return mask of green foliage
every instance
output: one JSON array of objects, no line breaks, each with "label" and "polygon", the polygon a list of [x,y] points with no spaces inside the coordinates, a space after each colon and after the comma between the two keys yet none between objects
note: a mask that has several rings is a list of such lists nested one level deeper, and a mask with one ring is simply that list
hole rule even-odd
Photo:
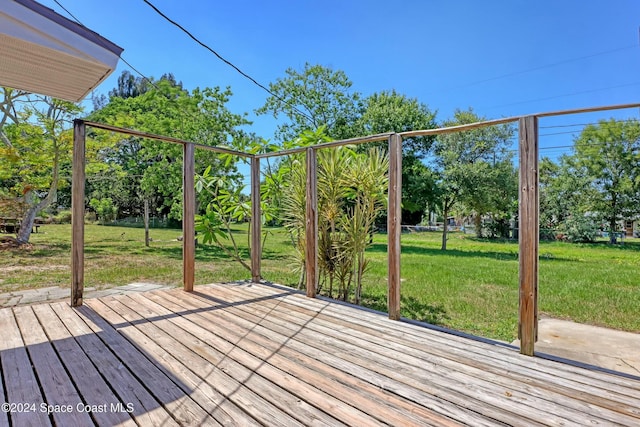
[{"label": "green foliage", "polygon": [[[70,180],[63,175],[70,175],[72,141],[71,120],[83,111],[80,106],[66,101],[25,94],[14,96],[15,90],[3,87],[4,100],[0,114],[0,138],[5,143],[0,150],[0,192],[13,197],[27,206],[16,238],[20,244],[29,242],[33,224],[37,213],[49,207],[57,200],[58,190],[69,186]],[[86,154],[90,157],[95,150],[95,146],[88,144]]]},{"label": "green foliage", "polygon": [[89,206],[94,210],[99,220],[103,223],[111,222],[115,220],[117,216],[118,208],[113,202],[111,198],[107,197],[99,200],[94,198],[90,200]]},{"label": "green foliage", "polygon": [[58,214],[54,216],[53,221],[56,224],[71,224],[72,216],[72,212],[69,210],[63,210],[59,212],[58,213]]},{"label": "green foliage", "polygon": [[[381,150],[372,149],[367,153],[358,153],[351,147],[342,147],[321,150],[317,153],[318,207],[318,263],[321,280],[317,292],[325,292],[332,298],[337,286],[337,296],[346,301],[353,292],[355,302],[360,303],[364,275],[369,264],[364,251],[370,247],[376,216],[384,209],[386,198],[388,158]],[[282,205],[285,225],[290,232],[299,271],[304,272],[306,240],[305,229],[306,185],[306,164],[302,155],[292,156],[288,177],[284,186]],[[304,134],[304,139],[317,138],[317,134]],[[301,273],[299,285],[304,281]]]},{"label": "green foliage", "polygon": [[[245,150],[254,138],[238,128],[249,123],[244,116],[231,113],[226,106],[232,94],[229,89],[211,88],[186,90],[169,74],[151,85],[138,88],[118,88],[104,107],[92,114],[91,119],[114,125],[181,139],[212,146],[230,146]],[[142,139],[135,137],[115,136],[114,148],[101,151],[98,161],[104,166],[96,170],[95,179],[89,174],[87,192],[97,197],[110,197],[118,202],[128,214],[141,213],[144,199],[148,200],[157,213],[178,220],[182,218],[182,146],[175,144]],[[217,174],[240,180],[235,166],[238,159],[220,155],[206,150],[196,150],[196,172],[201,173],[211,165]],[[98,132],[90,135],[97,139],[114,139],[112,135]],[[208,204],[207,193],[201,193],[198,202],[203,205]]]},{"label": "green foliage", "polygon": [[317,129],[325,125],[327,135],[337,139],[342,139],[352,134],[350,127],[355,121],[358,116],[360,97],[358,93],[351,93],[352,83],[343,71],[339,70],[335,71],[327,67],[305,63],[303,71],[298,71],[290,67],[285,71],[286,77],[278,79],[269,85],[270,91],[276,95],[268,97],[264,105],[256,110],[257,114],[272,114],[276,119],[281,113],[287,117],[288,122],[278,126],[276,137],[281,141],[293,141],[305,131]]},{"label": "green foliage", "polygon": [[[515,171],[511,161],[511,155],[507,150],[515,129],[509,125],[499,125],[467,131],[439,135],[435,143],[436,167],[440,178],[438,184],[442,213],[445,223],[442,239],[442,250],[446,250],[447,234],[446,219],[456,205],[469,213],[473,213],[478,220],[488,212],[502,219],[508,218],[514,208],[514,200],[517,200],[517,183]],[[466,111],[456,110],[453,119],[442,123],[446,127],[479,122],[486,120],[470,109]],[[481,232],[480,222],[476,222],[477,232]]]},{"label": "green foliage", "polygon": [[[358,136],[390,132],[398,133],[415,130],[431,129],[436,127],[435,114],[426,105],[421,103],[416,98],[410,98],[393,90],[372,94],[364,100],[363,112],[356,122],[353,136]],[[433,137],[413,137],[403,139],[403,148],[405,156],[424,157],[429,153],[433,141]]]},{"label": "green foliage", "polygon": [[591,191],[589,202],[589,206],[592,211],[598,214],[608,225],[610,232],[610,242],[615,244],[617,225],[618,221],[630,218],[640,213],[640,124],[637,120],[617,121],[612,119],[608,121],[600,121],[598,125],[588,125],[576,140],[574,148],[574,159],[577,169],[589,179]]},{"label": "green foliage", "polygon": [[[222,250],[248,270],[252,270],[249,262],[245,259],[246,255],[241,250],[232,231],[232,225],[246,221],[251,217],[251,201],[242,193],[243,187],[227,177],[212,175],[212,169],[209,165],[202,174],[196,176],[195,188],[198,193],[207,192],[211,197],[203,213],[195,217],[195,230],[203,235],[203,244],[213,244]],[[261,221],[263,225],[272,219],[272,210],[267,203],[261,203],[261,210],[262,214]],[[251,243],[248,232],[247,248],[250,255]],[[268,231],[265,227],[263,231],[263,240],[267,235]],[[232,245],[231,249],[226,246],[229,241]]]},{"label": "green foliage", "polygon": [[598,224],[594,219],[588,216],[572,215],[564,220],[559,229],[563,234],[566,240],[573,243],[589,243],[594,242],[598,236]]}]

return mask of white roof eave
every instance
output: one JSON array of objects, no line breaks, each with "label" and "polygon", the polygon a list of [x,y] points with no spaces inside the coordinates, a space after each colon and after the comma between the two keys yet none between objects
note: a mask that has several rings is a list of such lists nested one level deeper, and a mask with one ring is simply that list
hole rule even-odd
[{"label": "white roof eave", "polygon": [[63,17],[31,0],[2,0],[0,7],[0,85],[6,86],[76,102],[81,100],[115,70],[122,49],[95,33]]}]

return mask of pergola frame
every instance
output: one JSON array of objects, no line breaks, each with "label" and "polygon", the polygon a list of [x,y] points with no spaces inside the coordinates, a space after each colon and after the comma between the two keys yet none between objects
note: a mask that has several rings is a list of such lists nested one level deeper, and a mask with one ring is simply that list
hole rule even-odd
[{"label": "pergola frame", "polygon": [[519,323],[520,353],[534,356],[534,345],[537,338],[538,308],[539,205],[538,161],[539,157],[538,134],[538,118],[545,117],[640,107],[640,103],[627,104],[548,112],[506,118],[444,128],[382,134],[318,144],[313,146],[260,154],[252,154],[219,147],[209,146],[175,138],[147,133],[84,120],[74,120],[72,197],[72,263],[71,306],[82,306],[84,283],[84,227],[85,143],[87,126],[123,134],[179,144],[183,146],[183,285],[185,291],[193,291],[195,267],[195,234],[194,227],[195,205],[195,148],[249,158],[251,163],[251,277],[254,282],[261,280],[261,258],[260,159],[306,152],[307,169],[306,226],[306,295],[315,298],[318,281],[317,254],[318,229],[317,194],[317,150],[387,140],[389,145],[389,182],[387,215],[388,223],[388,317],[394,320],[400,320],[400,290],[402,154],[403,138],[459,132],[495,125],[519,122]]}]

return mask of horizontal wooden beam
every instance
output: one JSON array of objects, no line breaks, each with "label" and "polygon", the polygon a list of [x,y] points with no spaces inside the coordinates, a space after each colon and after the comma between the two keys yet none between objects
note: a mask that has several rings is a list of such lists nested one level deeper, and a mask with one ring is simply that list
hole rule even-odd
[{"label": "horizontal wooden beam", "polygon": [[317,144],[309,147],[300,147],[268,153],[256,154],[255,158],[262,158],[289,155],[304,152],[309,148],[311,148],[315,150],[350,145],[356,145],[373,142],[386,141],[392,133],[387,133],[379,134],[363,137],[353,138]]},{"label": "horizontal wooden beam", "polygon": [[560,110],[556,111],[533,114],[532,116],[541,117],[545,117],[565,115],[606,111],[624,109],[636,108],[640,107],[640,103],[632,103],[628,104],[622,104],[606,106],[602,106],[585,108],[578,109]]},{"label": "horizontal wooden beam", "polygon": [[127,135],[167,142],[179,144],[183,145],[190,144],[197,148],[224,154],[236,155],[241,157],[250,158],[254,156],[252,154],[221,147],[211,146],[180,139],[172,137],[159,135],[110,125],[96,122],[84,121],[85,125],[95,128],[119,133]]},{"label": "horizontal wooden beam", "polygon": [[465,131],[486,127],[496,125],[510,123],[518,121],[520,117],[511,117],[479,122],[455,126],[441,128],[421,130],[403,132],[399,134],[403,138],[444,134]]}]

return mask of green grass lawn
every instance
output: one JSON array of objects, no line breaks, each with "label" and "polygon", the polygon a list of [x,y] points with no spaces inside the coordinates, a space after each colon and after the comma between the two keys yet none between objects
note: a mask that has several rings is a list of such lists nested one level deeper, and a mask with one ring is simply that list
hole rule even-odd
[{"label": "green grass lawn", "polygon": [[[402,312],[403,316],[488,337],[510,341],[516,337],[518,308],[518,246],[516,242],[500,242],[479,240],[469,235],[451,233],[447,252],[440,251],[440,233],[415,233],[402,235]],[[640,241],[628,240],[622,245],[612,246],[602,243],[580,245],[557,242],[540,242],[540,261],[539,306],[541,314],[640,333]],[[116,286],[138,281],[180,285],[182,274],[181,242],[176,240],[181,230],[151,229],[152,242],[150,248],[144,247],[144,230],[137,228],[86,225],[85,285],[99,288]],[[52,286],[68,286],[70,282],[70,242],[71,230],[69,225],[45,225],[39,234],[32,234],[33,249],[0,252],[0,292],[18,289]],[[291,248],[288,237],[282,229],[272,229],[264,249],[262,267],[264,279],[292,286],[298,281],[298,274],[292,271]],[[199,246],[196,251],[196,283],[223,282],[250,278],[249,272],[215,248]],[[365,277],[363,303],[369,307],[386,311],[386,235],[375,235],[373,247],[367,252],[371,260],[370,269]],[[236,233],[239,243],[246,245],[246,226],[239,226]]]}]

